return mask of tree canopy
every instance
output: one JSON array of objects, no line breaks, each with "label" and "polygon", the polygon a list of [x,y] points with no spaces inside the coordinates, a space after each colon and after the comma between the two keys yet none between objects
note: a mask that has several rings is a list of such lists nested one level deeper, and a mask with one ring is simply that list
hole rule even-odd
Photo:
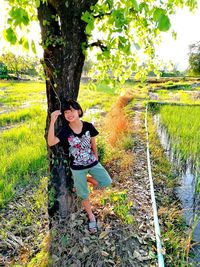
[{"label": "tree canopy", "polygon": [[[154,46],[159,40],[161,31],[167,31],[171,28],[170,15],[175,13],[177,7],[187,6],[193,10],[197,5],[197,0],[155,1],[149,0],[145,1],[129,0],[109,0],[87,1],[87,4],[83,4],[83,1],[75,1],[65,0],[64,3],[65,8],[69,8],[74,5],[81,9],[81,18],[83,23],[86,22],[85,31],[87,38],[82,44],[83,52],[88,55],[95,49],[96,59],[100,61],[96,65],[95,72],[99,78],[102,77],[109,80],[108,73],[108,69],[110,70],[114,79],[120,77],[121,83],[130,76],[133,71],[137,73],[136,77],[143,77],[149,71],[156,70],[156,64]],[[25,30],[31,21],[37,20],[37,9],[41,4],[50,5],[55,7],[59,1],[51,0],[34,0],[30,1],[24,0],[9,0],[7,27],[4,31],[4,38],[12,44],[18,43],[27,48],[31,47],[35,52],[35,45],[34,40],[28,41],[25,36],[17,34],[18,29]],[[47,26],[51,24],[53,20],[57,21],[61,31],[61,36],[54,36],[50,34],[48,40],[43,44],[43,47],[52,44],[55,46],[63,44],[62,27],[60,23],[62,15],[58,12],[51,16],[51,21],[44,18],[42,23]]]}]

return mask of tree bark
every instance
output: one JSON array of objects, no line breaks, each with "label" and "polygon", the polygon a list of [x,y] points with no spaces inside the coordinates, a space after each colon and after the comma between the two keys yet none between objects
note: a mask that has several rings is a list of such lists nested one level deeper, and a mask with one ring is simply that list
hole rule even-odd
[{"label": "tree bark", "polygon": [[[43,64],[46,77],[46,90],[48,107],[47,114],[45,134],[46,139],[50,120],[50,114],[57,109],[62,109],[63,102],[67,99],[72,99],[76,100],[78,96],[80,81],[85,58],[82,48],[82,43],[87,41],[87,37],[84,31],[86,26],[85,22],[81,20],[82,12],[89,10],[90,6],[95,4],[98,0],[88,1],[72,1],[49,0],[47,4],[41,1],[38,10],[38,17],[41,29],[42,43],[44,50],[44,55]],[[49,186],[49,215],[52,216],[59,210],[61,217],[66,217],[70,210],[69,200],[70,190],[73,184],[69,168],[69,159],[68,155],[65,155],[62,147],[58,144],[52,148],[48,147],[49,169],[50,173]],[[64,122],[64,118],[62,115],[58,120],[55,126],[55,131],[58,132],[62,127]]]}]

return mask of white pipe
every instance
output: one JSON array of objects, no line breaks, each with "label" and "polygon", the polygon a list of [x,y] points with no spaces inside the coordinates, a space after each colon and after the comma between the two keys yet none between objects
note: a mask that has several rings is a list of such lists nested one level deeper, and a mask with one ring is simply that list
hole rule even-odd
[{"label": "white pipe", "polygon": [[146,133],[147,152],[147,156],[148,170],[150,185],[151,197],[153,212],[154,220],[155,232],[157,248],[158,261],[158,265],[159,267],[163,267],[165,266],[164,262],[164,258],[162,252],[161,237],[159,223],[158,219],[156,202],[155,197],[153,181],[152,176],[150,159],[149,146],[148,135],[148,131],[147,116],[148,106],[146,105],[145,123]]}]

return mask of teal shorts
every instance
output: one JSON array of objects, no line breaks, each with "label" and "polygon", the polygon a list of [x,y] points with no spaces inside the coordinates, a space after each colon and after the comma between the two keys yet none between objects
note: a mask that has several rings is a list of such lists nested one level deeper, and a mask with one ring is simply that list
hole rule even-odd
[{"label": "teal shorts", "polygon": [[76,190],[78,196],[83,200],[88,198],[89,196],[89,191],[87,181],[87,177],[86,179],[87,174],[89,174],[99,183],[99,187],[101,188],[106,187],[110,185],[112,181],[108,173],[103,166],[99,163],[98,164],[90,168],[85,169],[81,170],[75,170],[71,169],[72,173],[72,177],[74,181],[74,183]]}]

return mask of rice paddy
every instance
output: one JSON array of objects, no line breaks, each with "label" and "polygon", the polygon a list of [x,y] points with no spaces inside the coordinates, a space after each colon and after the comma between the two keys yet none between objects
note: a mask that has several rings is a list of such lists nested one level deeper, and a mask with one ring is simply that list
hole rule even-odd
[{"label": "rice paddy", "polygon": [[44,109],[42,109],[42,107],[38,105],[35,105],[29,108],[25,108],[20,110],[13,111],[8,113],[9,112],[4,113],[0,115],[0,127],[7,126],[5,125],[10,125],[14,123],[24,122],[28,120],[34,119],[34,118],[39,116],[44,113]]},{"label": "rice paddy", "polygon": [[[199,193],[199,179],[200,139],[200,92],[198,86],[190,84],[183,85],[179,84],[175,85],[173,83],[169,86],[163,85],[156,85],[157,89],[151,90],[149,94],[152,101],[149,103],[152,110],[156,114],[154,118],[160,140],[167,155],[176,180],[175,192],[181,203],[182,210],[180,210],[184,219],[183,222],[191,229],[191,233],[188,236],[188,250],[186,260],[187,262],[181,261],[181,266],[197,266],[196,264],[200,259],[200,253],[199,238],[200,228],[199,205],[200,201],[198,191]],[[173,242],[175,241],[176,235],[174,235],[174,241],[170,234],[170,229],[162,233],[163,239],[173,240],[169,242],[173,248]],[[174,244],[177,249],[179,244]],[[194,243],[197,245],[189,245]]]},{"label": "rice paddy", "polygon": [[1,108],[0,111],[5,108],[5,106],[10,109],[18,108],[24,105],[27,106],[31,106],[34,104],[38,104],[38,102],[42,102],[41,103],[46,101],[45,89],[45,85],[44,83],[26,82],[1,82],[0,85],[1,90],[0,91],[0,104]]},{"label": "rice paddy", "polygon": [[[23,82],[19,83],[15,82],[1,82],[0,85],[0,142],[1,151],[0,158],[0,207],[5,206],[12,198],[20,187],[24,187],[28,185],[36,185],[39,179],[47,173],[48,164],[47,159],[46,143],[44,137],[44,132],[46,120],[46,108],[47,110],[45,91],[45,84],[41,83]],[[79,96],[79,100],[82,105],[84,111],[89,108],[98,106],[98,112],[107,111],[110,107],[116,97],[116,96],[110,89],[106,93],[106,88],[99,86],[96,91],[89,90],[85,84],[82,84]],[[82,119],[90,119],[91,115],[87,115]],[[98,114],[96,114],[97,120],[98,118]]]},{"label": "rice paddy", "polygon": [[185,82],[169,82],[164,83],[150,84],[149,89],[149,91],[150,99],[155,101],[156,102],[172,103],[191,104],[200,104],[200,85],[198,81],[183,83]]},{"label": "rice paddy", "polygon": [[179,153],[184,160],[191,158],[195,163],[200,157],[200,119],[199,121],[200,115],[200,106],[175,106],[165,105],[160,107],[161,124],[166,128],[168,133],[172,140],[171,143],[173,149]]},{"label": "rice paddy", "polygon": [[1,132],[0,147],[1,147],[0,164],[0,206],[2,206],[10,200],[14,194],[16,187],[20,185],[36,184],[40,176],[45,174],[47,167],[47,161],[44,136],[45,118],[45,112],[43,112],[29,120],[21,125],[14,126],[7,130]]}]

